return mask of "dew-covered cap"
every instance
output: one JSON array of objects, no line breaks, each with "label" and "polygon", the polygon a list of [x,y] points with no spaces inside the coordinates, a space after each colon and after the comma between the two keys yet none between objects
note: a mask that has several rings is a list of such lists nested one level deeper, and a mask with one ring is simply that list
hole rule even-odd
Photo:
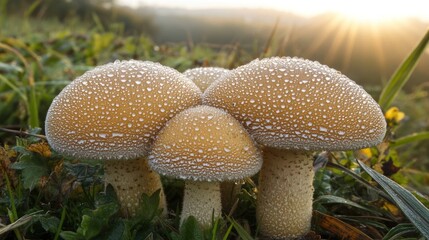
[{"label": "dew-covered cap", "polygon": [[152,62],[131,60],[129,61],[118,61],[94,68],[81,76],[65,87],[52,103],[47,114],[45,125],[46,134],[48,141],[53,148],[60,153],[71,156],[92,159],[128,159],[147,155],[150,146],[157,132],[177,113],[187,108],[201,103],[201,92],[194,83],[176,70]]},{"label": "dew-covered cap", "polygon": [[237,120],[222,110],[207,106],[198,106],[186,110],[178,114],[168,122],[158,135],[149,158],[149,163],[152,169],[162,175],[183,179],[190,179],[202,181],[213,181],[236,180],[241,179],[256,174],[261,167],[262,161],[261,155],[250,136],[240,124]]},{"label": "dew-covered cap", "polygon": [[222,68],[218,67],[197,67],[199,68],[195,68],[186,70],[183,74],[193,81],[201,90],[203,92],[215,81],[221,77],[229,72],[229,70],[227,69]]},{"label": "dew-covered cap", "polygon": [[263,145],[280,148],[310,150],[338,150],[357,149],[375,145],[382,141],[387,126],[380,107],[368,93],[361,87],[341,73],[317,62],[296,58],[280,58],[276,57],[254,61],[231,71],[228,75],[212,84],[203,95],[203,103],[226,110],[243,124],[256,141]]}]

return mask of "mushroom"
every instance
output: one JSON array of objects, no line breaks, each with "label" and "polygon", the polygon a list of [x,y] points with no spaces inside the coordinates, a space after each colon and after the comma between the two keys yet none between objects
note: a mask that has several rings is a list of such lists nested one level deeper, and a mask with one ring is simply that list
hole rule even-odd
[{"label": "mushroom", "polygon": [[196,67],[198,68],[189,69],[182,73],[193,81],[200,89],[203,92],[215,81],[221,77],[229,72],[229,70],[227,69],[222,68],[218,67]]},{"label": "mushroom", "polygon": [[317,62],[296,58],[273,58],[255,60],[230,72],[227,76],[212,84],[203,95],[203,103],[225,110],[241,122],[258,143],[264,145],[264,162],[260,173],[257,206],[257,219],[261,234],[273,238],[296,238],[308,233],[311,224],[313,185],[312,151],[325,150],[349,150],[369,147],[381,142],[385,134],[386,124],[380,107],[363,88],[339,72]]},{"label": "mushroom", "polygon": [[165,123],[177,113],[189,107],[200,104],[201,100],[201,92],[196,85],[182,74],[171,68],[147,61],[128,60],[130,61],[118,61],[97,67],[83,74],[63,89],[61,93],[54,99],[48,111],[45,124],[46,135],[49,143],[53,149],[64,155],[79,158],[105,161],[105,180],[113,186],[121,203],[121,209],[124,216],[135,215],[141,194],[145,193],[149,195],[161,188],[160,207],[166,209],[166,205],[159,176],[148,167],[146,158],[155,136]]},{"label": "mushroom", "polygon": [[[231,71],[225,68],[215,67],[198,67],[196,68],[189,69],[182,73],[193,81],[200,89],[203,92],[214,82],[225,75]],[[222,182],[220,187],[221,189],[221,196],[222,208],[224,212],[230,212],[234,204],[238,198],[238,195],[241,189],[242,184],[235,182],[227,181]]]},{"label": "mushroom", "polygon": [[183,111],[170,120],[158,135],[149,158],[149,163],[153,170],[163,175],[185,180],[185,188],[181,218],[181,223],[190,216],[194,216],[203,227],[208,227],[212,222],[212,213],[216,219],[220,216],[221,209],[220,188],[220,182],[238,180],[253,175],[258,172],[262,164],[261,155],[253,140],[236,119],[222,110],[207,106],[197,106]]}]

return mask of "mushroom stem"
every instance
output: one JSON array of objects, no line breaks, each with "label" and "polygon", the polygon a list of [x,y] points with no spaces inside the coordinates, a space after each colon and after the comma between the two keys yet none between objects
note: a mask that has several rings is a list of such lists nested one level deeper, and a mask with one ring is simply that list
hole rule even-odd
[{"label": "mushroom stem", "polygon": [[312,160],[311,156],[309,152],[304,152],[278,149],[272,148],[265,148],[263,155],[264,162],[260,174],[256,214],[261,234],[270,238],[291,239],[297,238],[304,235],[310,230],[312,213],[313,187],[313,182],[314,174]]},{"label": "mushroom stem", "polygon": [[160,188],[160,197],[159,208],[163,208],[163,213],[166,214],[166,201],[161,182],[160,177],[157,173],[151,170],[145,157],[132,160],[112,160],[106,161],[104,165],[105,173],[105,181],[111,184],[117,195],[121,205],[121,212],[124,217],[135,216],[139,207],[140,196],[144,193],[150,196]]},{"label": "mushroom stem", "polygon": [[220,183],[218,182],[189,181],[185,181],[185,188],[183,200],[183,205],[181,217],[181,224],[185,220],[190,216],[194,216],[199,223],[205,228],[209,227],[212,223],[212,215],[215,219],[221,216],[221,204]]}]

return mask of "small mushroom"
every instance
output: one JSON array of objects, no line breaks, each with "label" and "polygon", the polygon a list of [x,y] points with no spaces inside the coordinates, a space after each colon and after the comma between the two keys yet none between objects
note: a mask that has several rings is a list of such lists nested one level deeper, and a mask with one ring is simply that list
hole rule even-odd
[{"label": "small mushroom", "polygon": [[229,71],[230,70],[218,67],[196,67],[198,68],[189,69],[182,73],[193,81],[200,89],[203,92],[215,81],[220,78],[224,75],[228,73]]},{"label": "small mushroom", "polygon": [[262,235],[274,238],[297,238],[307,233],[311,226],[313,184],[312,151],[325,150],[348,150],[364,148],[381,143],[386,130],[386,123],[378,104],[360,86],[337,71],[317,62],[296,58],[280,58],[276,57],[254,61],[231,71],[227,76],[212,84],[203,95],[203,103],[225,110],[241,122],[258,143],[264,145],[264,162],[260,174],[257,204],[257,219]]},{"label": "small mushroom", "polygon": [[149,158],[149,163],[152,168],[162,175],[185,180],[185,188],[181,218],[181,222],[190,216],[194,216],[202,226],[207,227],[212,223],[212,213],[216,219],[221,215],[221,202],[219,188],[220,182],[238,180],[253,175],[258,172],[262,164],[261,155],[254,142],[238,121],[222,110],[207,106],[198,106],[183,111],[170,120],[158,135]]},{"label": "small mushroom", "polygon": [[148,167],[146,158],[155,136],[165,123],[177,113],[189,107],[200,104],[201,100],[201,92],[196,85],[182,74],[173,69],[154,63],[131,60],[129,61],[118,61],[94,68],[81,76],[65,87],[52,103],[48,111],[45,124],[46,135],[49,143],[57,152],[72,157],[105,161],[105,180],[112,185],[118,196],[124,216],[135,215],[141,194],[145,193],[149,195],[161,188],[161,196],[160,207],[166,209],[162,188],[159,176]]},{"label": "small mushroom", "polygon": [[[203,92],[214,82],[230,72],[230,70],[224,68],[216,67],[198,67],[196,68],[189,69],[182,73],[193,81],[200,89]],[[230,181],[226,181],[221,183],[221,196],[222,208],[223,212],[230,212],[233,206],[237,200],[241,189],[242,184],[235,182]]]}]

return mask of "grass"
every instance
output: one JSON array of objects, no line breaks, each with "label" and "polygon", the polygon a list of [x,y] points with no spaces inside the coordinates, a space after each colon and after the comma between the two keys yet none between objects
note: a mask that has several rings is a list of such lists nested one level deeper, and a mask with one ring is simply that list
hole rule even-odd
[{"label": "grass", "polygon": [[[170,211],[168,218],[164,218],[157,209],[158,195],[142,196],[141,203],[142,209],[133,219],[120,218],[118,202],[111,187],[104,188],[102,167],[100,163],[74,159],[67,159],[53,152],[43,138],[43,119],[52,100],[66,84],[92,67],[119,59],[143,59],[159,62],[182,71],[195,66],[216,66],[232,68],[248,62],[256,55],[269,55],[268,50],[260,54],[246,52],[238,46],[229,46],[219,49],[202,45],[157,45],[145,36],[124,36],[119,28],[106,29],[96,26],[72,32],[66,29],[35,33],[3,34],[0,38],[0,127],[17,132],[16,136],[8,132],[0,131],[3,146],[0,150],[0,239],[234,239],[253,239],[258,236],[258,228],[254,217],[258,178],[246,179],[234,208],[226,213],[223,219],[214,221],[212,229],[201,229],[193,218],[189,218],[183,225],[179,227],[179,217],[184,182],[168,179],[163,179]],[[427,113],[421,109],[429,105],[427,86],[422,86],[410,94],[401,91],[428,42],[428,34],[398,69],[384,88],[380,98],[380,104],[386,112],[394,105],[400,108],[385,116],[389,126],[386,140],[378,146],[355,152],[318,153],[315,162],[316,169],[312,234],[332,239],[422,239],[426,233],[418,230],[422,221],[423,227],[429,228],[423,221],[408,218],[407,211],[417,209],[427,217],[425,210],[429,205],[429,197],[416,191],[412,187],[428,194],[427,184],[429,177],[424,171],[429,169],[429,160],[425,154],[428,136],[429,123],[418,119],[427,119]],[[413,204],[398,204],[395,194],[378,187],[377,183],[384,185],[383,178],[359,165],[357,159],[363,161],[365,165],[411,190],[405,201]],[[269,38],[266,49],[275,41]],[[397,189],[397,184],[389,185],[391,189]],[[415,168],[415,164],[421,164],[422,168]]]}]

